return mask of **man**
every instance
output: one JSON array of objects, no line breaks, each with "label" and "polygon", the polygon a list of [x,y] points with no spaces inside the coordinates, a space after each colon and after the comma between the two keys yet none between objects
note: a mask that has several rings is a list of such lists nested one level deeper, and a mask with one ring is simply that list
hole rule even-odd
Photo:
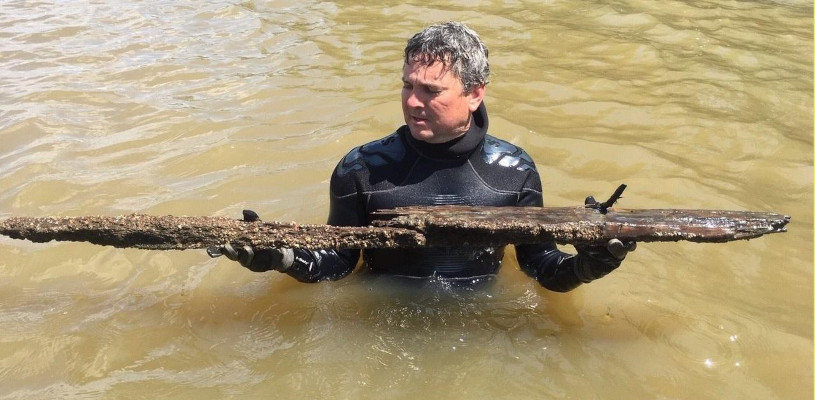
[{"label": "man", "polygon": [[[370,224],[369,215],[375,210],[409,205],[543,206],[541,183],[533,161],[521,148],[486,134],[489,122],[483,100],[489,75],[488,50],[474,31],[460,23],[449,22],[430,26],[414,36],[407,43],[403,68],[402,108],[406,125],[386,137],[353,149],[339,162],[332,175],[330,187],[331,202],[328,224],[342,226],[364,226]],[[363,252],[365,263],[373,271],[411,277],[473,280],[497,274],[503,254],[503,248],[452,248],[404,249],[370,249]],[[517,258],[522,269],[546,288],[557,291],[566,291],[603,276],[618,267],[625,256],[625,249],[613,255],[603,246],[579,248],[576,256],[559,251],[553,243],[532,245],[516,245]],[[234,249],[228,244],[214,253],[222,253],[253,271],[277,270],[304,282],[341,279],[352,271],[359,260],[360,250],[267,249],[256,251],[249,247]]]}]

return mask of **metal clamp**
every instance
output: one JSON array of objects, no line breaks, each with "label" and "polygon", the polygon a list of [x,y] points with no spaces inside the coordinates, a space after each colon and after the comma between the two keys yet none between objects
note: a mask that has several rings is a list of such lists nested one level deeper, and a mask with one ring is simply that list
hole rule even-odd
[{"label": "metal clamp", "polygon": [[622,196],[623,191],[626,189],[627,185],[621,184],[615,191],[609,199],[603,203],[599,203],[595,200],[593,196],[589,196],[586,198],[584,203],[586,208],[592,208],[597,210],[601,213],[606,215],[608,208],[612,207]]}]

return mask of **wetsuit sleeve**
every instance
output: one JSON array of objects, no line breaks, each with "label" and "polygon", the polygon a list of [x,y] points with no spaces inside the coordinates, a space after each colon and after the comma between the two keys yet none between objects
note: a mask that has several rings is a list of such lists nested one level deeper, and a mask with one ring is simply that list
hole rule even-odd
[{"label": "wetsuit sleeve", "polygon": [[[283,272],[302,282],[311,283],[326,280],[337,280],[346,276],[356,267],[360,254],[360,250],[332,250],[326,249],[316,250],[294,249],[294,263]],[[352,175],[344,173],[343,160],[337,167],[332,175],[330,186],[330,210],[327,224],[338,226],[363,226],[365,219],[364,210],[361,206],[361,199]]]},{"label": "wetsuit sleeve", "polygon": [[[575,256],[559,250],[554,242],[537,244],[516,245],[516,256],[521,269],[528,275],[536,280],[544,287],[550,290],[561,292],[570,291],[585,282],[577,276],[575,262]],[[542,207],[543,203],[540,179],[536,171],[532,171],[529,176],[519,196],[518,206],[525,206]]]}]

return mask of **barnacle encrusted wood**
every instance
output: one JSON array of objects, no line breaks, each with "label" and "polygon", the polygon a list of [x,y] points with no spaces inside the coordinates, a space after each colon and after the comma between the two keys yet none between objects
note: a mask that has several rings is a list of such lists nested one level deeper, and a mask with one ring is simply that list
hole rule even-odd
[{"label": "barnacle encrusted wood", "polygon": [[427,246],[492,246],[523,243],[537,243],[553,240],[559,243],[601,243],[613,238],[643,242],[666,241],[721,242],[754,238],[770,233],[785,232],[790,216],[765,212],[702,210],[631,210],[610,208],[604,213],[592,208],[580,207],[547,208],[527,207],[497,207],[434,206],[430,207],[410,207],[376,211],[373,215],[372,227],[345,227],[272,222],[250,222],[222,217],[129,215],[118,216],[42,217],[13,217],[0,222],[0,234],[33,242],[74,241],[121,247],[161,250],[200,249],[229,242],[238,245],[251,245],[257,247],[285,247],[319,249],[420,247]]},{"label": "barnacle encrusted wood", "polygon": [[384,210],[374,213],[374,226],[414,229],[424,232],[428,246],[445,246],[467,244],[537,243],[550,240],[560,243],[578,243],[603,242],[614,238],[644,242],[686,241],[715,243],[754,238],[770,233],[785,232],[789,216],[769,212],[663,209],[608,209],[606,213],[587,207],[563,207],[557,208],[440,206],[436,207],[408,207],[391,210]]},{"label": "barnacle encrusted wood", "polygon": [[201,249],[229,242],[238,245],[250,245],[262,247],[339,248],[402,247],[419,247],[425,244],[423,236],[411,230],[397,228],[341,227],[326,225],[301,225],[292,223],[266,222],[251,222],[221,217],[185,216],[156,216],[132,214],[120,216],[45,217],[40,218],[24,217],[13,217],[0,222],[0,234],[19,239],[26,239],[34,242],[65,241],[77,241],[109,246],[161,250]]}]

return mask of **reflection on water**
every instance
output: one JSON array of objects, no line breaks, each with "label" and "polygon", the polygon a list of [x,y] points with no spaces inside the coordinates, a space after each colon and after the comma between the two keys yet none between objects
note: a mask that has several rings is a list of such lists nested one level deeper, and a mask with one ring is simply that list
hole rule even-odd
[{"label": "reflection on water", "polygon": [[547,205],[576,205],[588,194],[606,196],[621,182],[630,185],[621,206],[636,208],[707,208],[774,211],[793,215],[789,233],[723,245],[671,243],[641,245],[615,274],[566,294],[548,293],[520,272],[510,252],[498,277],[470,288],[436,281],[407,283],[395,278],[356,273],[342,281],[305,285],[275,273],[253,274],[226,260],[211,260],[202,252],[149,252],[64,243],[40,245],[0,238],[0,398],[222,398],[226,397],[321,398],[633,398],[812,399],[812,255],[813,8],[810,2],[524,2],[446,4],[262,1],[185,3],[166,0],[123,4],[7,1],[0,5],[0,189],[0,217],[131,213],[238,216],[249,207],[266,219],[318,223],[326,220],[329,171],[349,148],[392,132],[401,122],[398,94],[401,50],[407,38],[430,21],[463,20],[475,28],[490,46],[493,78],[487,93],[492,133],[522,146],[535,158],[543,180]]}]

